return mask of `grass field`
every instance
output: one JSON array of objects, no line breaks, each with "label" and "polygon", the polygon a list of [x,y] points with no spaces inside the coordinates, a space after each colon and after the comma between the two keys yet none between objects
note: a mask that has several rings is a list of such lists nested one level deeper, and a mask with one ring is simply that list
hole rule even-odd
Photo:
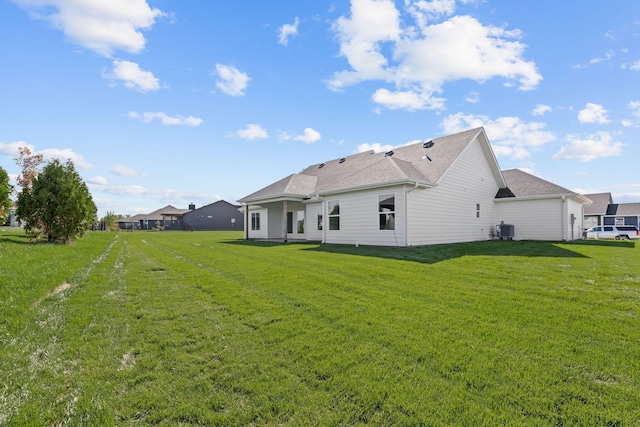
[{"label": "grass field", "polygon": [[497,241],[415,248],[379,248],[243,241],[239,232],[173,232],[91,233],[70,246],[29,243],[21,233],[0,230],[0,426],[200,425],[241,426],[423,425],[623,426],[640,426],[640,250],[634,242],[581,241],[572,243]]}]

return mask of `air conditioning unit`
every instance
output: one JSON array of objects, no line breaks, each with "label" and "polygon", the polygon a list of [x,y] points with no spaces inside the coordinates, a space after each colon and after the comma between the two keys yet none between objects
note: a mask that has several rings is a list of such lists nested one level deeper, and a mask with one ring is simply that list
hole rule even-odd
[{"label": "air conditioning unit", "polygon": [[510,224],[506,224],[502,222],[498,225],[496,225],[496,231],[497,237],[501,240],[512,240],[514,237],[515,232],[515,228],[514,225]]}]

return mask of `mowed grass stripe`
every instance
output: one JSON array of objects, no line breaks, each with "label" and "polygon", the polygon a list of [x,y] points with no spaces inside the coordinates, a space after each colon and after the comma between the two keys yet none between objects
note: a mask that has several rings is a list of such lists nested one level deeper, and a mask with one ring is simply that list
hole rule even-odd
[{"label": "mowed grass stripe", "polygon": [[[436,371],[447,376],[447,370],[460,371],[461,367],[453,363],[445,363],[447,358],[454,359],[461,349],[449,355],[433,350],[438,357],[430,359],[427,351],[425,356],[425,340],[420,339],[426,335],[432,338],[431,342],[446,349],[450,343],[473,343],[473,339],[501,341],[495,337],[506,333],[509,346],[504,351],[520,353],[527,370],[532,371],[533,383],[537,377],[543,382],[551,378],[551,383],[556,382],[566,372],[565,365],[556,366],[550,371],[543,358],[536,358],[536,353],[548,346],[557,346],[560,352],[567,346],[567,342],[557,343],[548,339],[547,335],[564,334],[571,318],[575,318],[573,322],[578,324],[588,318],[585,314],[577,315],[578,311],[566,310],[566,298],[558,298],[555,294],[547,301],[540,299],[540,295],[535,293],[529,298],[520,296],[519,306],[528,308],[528,312],[520,313],[517,305],[514,309],[512,317],[503,318],[497,317],[485,320],[488,331],[474,331],[483,324],[474,320],[472,313],[476,312],[482,321],[483,309],[477,305],[488,307],[494,306],[493,315],[501,311],[500,315],[510,314],[508,308],[509,299],[499,295],[492,299],[478,300],[482,291],[476,288],[482,283],[469,282],[468,270],[463,270],[459,273],[467,278],[456,277],[457,266],[443,270],[440,278],[437,272],[431,271],[430,275],[436,283],[443,278],[448,279],[439,282],[439,288],[443,291],[441,295],[431,300],[440,301],[433,313],[433,320],[428,317],[430,307],[427,300],[424,305],[413,308],[399,305],[397,294],[392,292],[390,297],[380,299],[380,295],[374,295],[378,286],[371,280],[372,272],[364,274],[366,281],[353,280],[363,274],[351,269],[345,259],[341,259],[341,268],[336,270],[334,261],[325,264],[321,272],[315,274],[310,262],[303,263],[309,259],[296,260],[294,252],[308,249],[302,245],[279,246],[286,252],[282,257],[267,256],[267,261],[261,261],[256,256],[252,263],[245,263],[246,274],[255,278],[256,274],[270,272],[272,281],[261,280],[259,286],[262,290],[262,299],[267,292],[271,299],[279,299],[279,304],[284,301],[282,296],[275,298],[278,294],[287,296],[286,306],[301,307],[303,303],[311,307],[306,311],[319,313],[315,319],[325,318],[332,322],[332,329],[340,328],[339,319],[348,319],[347,324],[351,334],[355,329],[361,335],[367,329],[359,318],[375,319],[377,314],[379,319],[384,319],[383,327],[366,332],[365,337],[373,341],[378,341],[376,349],[380,347],[380,342],[390,342],[397,346],[410,347],[411,342],[421,343],[419,348],[414,349],[414,357],[407,357],[411,360],[431,360],[440,361],[441,366]],[[360,317],[357,309],[362,310],[362,304],[353,303],[352,295],[361,295],[361,291],[367,293],[377,301],[386,301],[387,304],[372,303],[373,308]],[[570,319],[549,321],[549,316],[539,314],[549,309],[557,312],[559,308],[552,304],[558,301],[565,309],[560,315],[568,315]],[[325,294],[320,293],[314,294],[305,284],[329,283],[330,288],[325,288]],[[476,352],[482,350],[482,346],[477,350],[470,346],[461,359],[476,360]],[[233,263],[223,261],[219,256],[215,258],[221,268],[229,266],[229,274],[234,274]],[[380,286],[387,286],[385,267],[373,270],[381,273]],[[253,320],[258,316],[268,316],[269,310],[256,310],[251,315]],[[469,286],[446,288],[451,283],[458,284],[461,279]],[[281,271],[291,271],[287,281],[283,285]],[[426,312],[427,318],[417,322],[411,322],[413,316],[423,317]],[[408,267],[401,270],[406,273],[399,275],[401,279],[414,273],[406,271]],[[350,292],[338,293],[339,286],[346,286]],[[278,246],[267,248],[254,248],[263,251],[278,250]],[[536,391],[542,395],[547,396],[548,391],[543,387]],[[495,281],[497,274],[487,270],[487,275]],[[206,257],[191,263],[205,265]],[[255,289],[255,284],[246,282],[244,286]],[[322,346],[318,346],[315,353],[322,355]],[[553,278],[549,286],[556,286],[557,278]],[[294,295],[302,295],[298,301],[292,302]],[[586,341],[578,344],[580,346],[588,345],[592,339]],[[555,268],[560,270],[556,274],[567,269],[561,266]],[[546,409],[555,412],[556,408],[542,408],[543,413]],[[529,337],[523,340],[518,340],[522,334]],[[531,266],[525,266],[524,271],[531,271]],[[438,323],[438,315],[446,321]],[[534,282],[539,282],[538,276],[533,276]],[[526,282],[521,288],[526,292],[527,286]],[[292,264],[306,267],[296,269]],[[535,298],[538,302],[530,307]],[[248,305],[247,301],[243,299],[242,304]],[[322,342],[321,338],[316,338],[316,342]],[[507,390],[502,397],[511,393]],[[393,287],[402,285],[392,283]],[[497,371],[506,372],[498,367]],[[225,248],[226,254],[231,250]],[[188,244],[182,241],[179,245]],[[422,303],[414,301],[414,305]],[[385,306],[389,308],[385,314]],[[335,366],[341,365],[334,361]],[[302,275],[294,272],[301,271]],[[558,400],[563,401],[561,395]]]},{"label": "mowed grass stripe", "polygon": [[[55,398],[42,399],[32,392],[45,388],[37,379],[21,388],[27,392],[20,408],[7,419],[9,425],[29,425],[45,414],[43,425],[435,425],[630,425],[640,421],[639,332],[640,259],[634,243],[580,242],[568,245],[537,242],[489,242],[406,249],[244,242],[238,233],[122,233],[109,256],[91,270],[81,285],[67,292],[61,343],[64,375],[53,375]],[[37,411],[40,403],[49,410]]]}]

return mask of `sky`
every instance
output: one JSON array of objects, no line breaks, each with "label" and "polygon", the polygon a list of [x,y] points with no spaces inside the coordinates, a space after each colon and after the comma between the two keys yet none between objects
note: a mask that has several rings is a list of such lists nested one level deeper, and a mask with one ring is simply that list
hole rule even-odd
[{"label": "sky", "polygon": [[640,1],[550,0],[526,1],[500,0],[274,0],[196,1],[142,0],[0,0],[0,164],[14,180],[20,170],[14,160],[23,145],[49,159],[71,160],[90,190],[100,215],[148,213],[169,204],[185,210],[191,202],[200,207],[222,199],[231,203],[310,165],[371,149],[379,151],[484,125],[501,169],[519,168],[581,194],[611,192],[616,203],[640,202]]}]

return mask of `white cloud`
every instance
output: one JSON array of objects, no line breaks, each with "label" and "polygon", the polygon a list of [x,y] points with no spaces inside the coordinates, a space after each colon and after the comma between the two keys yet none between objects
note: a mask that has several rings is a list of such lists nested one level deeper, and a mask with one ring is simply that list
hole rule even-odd
[{"label": "white cloud", "polygon": [[442,17],[443,16],[451,16],[455,11],[455,0],[433,0],[429,1],[423,0],[419,0],[410,4],[408,10],[416,20],[419,26],[423,28],[427,25],[430,20],[434,20]]},{"label": "white cloud", "polygon": [[147,176],[146,174],[138,172],[138,171],[133,168],[123,165],[115,165],[111,167],[111,172],[116,175],[121,176],[125,176],[129,177],[134,176]]},{"label": "white cloud", "polygon": [[0,153],[16,158],[20,155],[19,148],[26,147],[34,154],[41,154],[45,162],[49,161],[53,159],[57,159],[64,163],[68,160],[71,160],[76,167],[81,169],[88,170],[92,169],[92,165],[86,161],[82,155],[76,153],[70,148],[62,149],[52,148],[36,151],[34,146],[23,141],[7,143],[6,144],[0,143]]},{"label": "white cloud", "polygon": [[48,22],[54,27],[63,31],[67,39],[71,42],[94,51],[104,56],[110,57],[114,50],[124,50],[131,53],[139,53],[145,47],[146,41],[140,30],[146,30],[151,28],[155,22],[156,18],[163,16],[163,12],[158,9],[150,7],[145,0],[13,0],[19,5],[30,12],[31,16]]},{"label": "white cloud", "polygon": [[537,104],[532,113],[533,116],[541,116],[549,112],[553,111],[552,107],[549,106],[544,104]]},{"label": "white cloud", "polygon": [[607,116],[607,110],[602,106],[598,104],[591,103],[587,103],[584,109],[578,113],[578,120],[582,123],[592,123],[605,124],[610,122]]},{"label": "white cloud", "polygon": [[404,108],[412,110],[429,108],[438,109],[444,108],[444,100],[433,95],[441,93],[446,82],[467,79],[482,82],[495,77],[501,77],[510,82],[517,81],[521,90],[534,89],[542,79],[533,62],[526,61],[522,58],[525,46],[517,40],[521,35],[519,31],[509,31],[503,28],[483,25],[471,16],[455,16],[443,22],[430,24],[429,20],[453,13],[456,5],[451,1],[427,2],[423,0],[405,1],[409,13],[417,26],[405,25],[393,0],[351,0],[351,17],[340,17],[333,26],[340,42],[340,54],[349,61],[350,69],[334,73],[328,84],[330,89],[340,91],[351,85],[366,81],[382,81],[393,86],[392,90],[382,87],[375,92],[373,100],[389,108]]},{"label": "white cloud", "polygon": [[101,175],[96,175],[96,176],[87,180],[88,183],[91,184],[102,187],[108,185],[108,182],[106,178]]},{"label": "white cloud", "polygon": [[611,51],[610,51],[606,53],[604,57],[598,57],[594,58],[589,61],[589,64],[597,64],[601,62],[605,62],[611,60],[614,56],[615,58],[615,53]]},{"label": "white cloud", "polygon": [[311,128],[305,128],[303,133],[304,134],[293,137],[294,140],[301,141],[308,144],[316,142],[321,139],[321,134],[315,130]]},{"label": "white cloud", "polygon": [[364,143],[359,145],[358,145],[354,151],[354,154],[366,152],[373,150],[375,152],[386,152],[391,150],[395,147],[392,145],[383,145],[379,143]]},{"label": "white cloud", "polygon": [[246,73],[239,71],[236,67],[220,64],[216,64],[216,71],[218,78],[216,86],[224,93],[231,96],[243,96],[248,85],[248,83],[251,79]]},{"label": "white cloud", "polygon": [[640,71],[640,60],[638,60],[634,62],[629,66],[629,69],[636,71]]},{"label": "white cloud", "polygon": [[311,128],[305,128],[303,134],[299,135],[293,135],[286,132],[280,132],[279,139],[286,140],[290,140],[292,139],[297,141],[301,141],[309,144],[316,142],[321,139],[321,134],[315,130]]},{"label": "white cloud", "polygon": [[293,24],[286,24],[282,25],[279,29],[279,44],[286,46],[288,45],[289,38],[298,34],[299,17],[296,17]]},{"label": "white cloud", "polygon": [[233,134],[243,139],[253,140],[256,139],[261,139],[268,138],[268,132],[259,125],[257,124],[248,124],[246,128],[242,130],[237,131]]},{"label": "white cloud", "polygon": [[608,132],[599,132],[583,137],[576,135],[569,135],[566,137],[568,144],[564,146],[553,156],[553,160],[577,160],[581,162],[586,162],[597,159],[621,155],[624,144],[620,142],[613,141],[612,135]]},{"label": "white cloud", "polygon": [[372,96],[372,100],[378,104],[390,109],[404,109],[409,111],[413,111],[427,108],[430,109],[443,109],[445,100],[442,98],[437,98],[432,95],[432,93],[422,93],[419,91],[411,91],[413,90],[391,92],[387,89],[381,88],[376,91]]},{"label": "white cloud", "polygon": [[7,144],[0,143],[0,153],[16,158],[20,155],[20,148],[26,147],[33,152],[34,150],[34,146],[23,141],[15,141]]},{"label": "white cloud", "polygon": [[162,112],[145,112],[141,114],[137,112],[131,112],[127,115],[131,118],[140,120],[143,122],[148,123],[155,119],[159,119],[164,125],[175,125],[194,126],[198,126],[204,121],[200,118],[196,118],[192,116],[186,117],[180,115],[174,116],[170,116]]},{"label": "white cloud", "polygon": [[66,162],[67,160],[71,160],[76,167],[87,170],[92,169],[92,165],[86,161],[82,155],[76,153],[71,149],[60,149],[52,148],[39,151],[35,154],[42,154],[45,161],[48,161],[53,159],[57,159],[62,162]]},{"label": "white cloud", "polygon": [[496,156],[506,156],[516,159],[522,159],[530,156],[530,149],[535,149],[557,139],[553,133],[544,130],[547,124],[539,122],[525,122],[517,117],[501,117],[494,120],[482,115],[466,115],[459,113],[447,116],[442,122],[441,126],[447,134],[451,134],[474,128],[483,126],[492,145]]},{"label": "white cloud", "polygon": [[160,89],[160,85],[159,81],[151,72],[140,69],[139,64],[124,60],[113,60],[113,67],[109,72],[103,71],[103,77],[110,80],[121,80],[125,87],[140,92],[154,91]]},{"label": "white cloud", "polygon": [[472,91],[465,97],[465,101],[469,103],[473,103],[474,104],[479,102],[480,100],[480,95],[478,92]]},{"label": "white cloud", "polygon": [[640,101],[631,101],[630,103],[629,101],[628,108],[630,108],[632,110],[632,114],[637,117],[640,118]]}]

